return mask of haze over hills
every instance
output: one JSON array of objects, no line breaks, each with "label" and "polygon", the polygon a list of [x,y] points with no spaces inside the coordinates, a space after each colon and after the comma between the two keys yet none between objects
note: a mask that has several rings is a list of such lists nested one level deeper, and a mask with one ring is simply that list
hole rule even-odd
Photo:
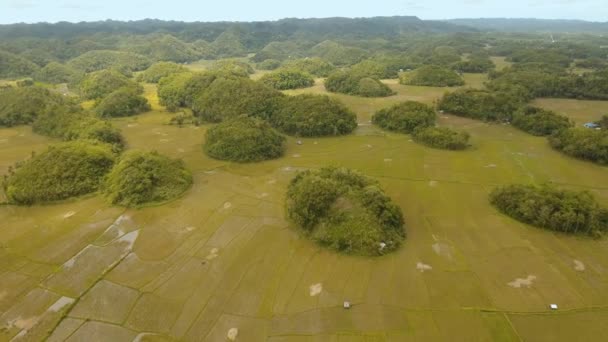
[{"label": "haze over hills", "polygon": [[546,31],[559,32],[574,32],[578,33],[585,32],[608,33],[608,22],[596,22],[580,20],[560,19],[513,18],[487,18],[467,19],[463,18],[461,19],[450,19],[445,21],[454,24],[472,27],[482,30],[492,30],[512,32],[542,32]]}]

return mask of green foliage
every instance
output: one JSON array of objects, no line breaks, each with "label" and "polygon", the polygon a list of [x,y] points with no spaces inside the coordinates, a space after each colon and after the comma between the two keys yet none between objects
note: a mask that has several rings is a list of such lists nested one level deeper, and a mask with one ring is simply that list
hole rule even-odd
[{"label": "green foliage", "polygon": [[34,86],[32,87],[22,87],[16,88],[14,87],[0,88],[0,126],[12,126],[32,123],[39,115],[47,110],[54,105],[60,105],[67,104],[67,100],[58,94],[56,94],[45,88]]},{"label": "green foliage", "polygon": [[77,71],[76,71],[68,66],[57,62],[51,62],[36,72],[33,76],[36,81],[54,84],[67,83],[71,81],[77,75]]},{"label": "green foliage", "polygon": [[464,85],[464,80],[455,72],[444,67],[433,65],[425,65],[409,73],[402,73],[400,76],[400,84],[409,85],[443,87],[447,87],[460,86]]},{"label": "green foliage", "polygon": [[159,34],[152,34],[154,35],[145,36],[132,44],[128,44],[127,48],[131,51],[149,58],[156,61],[168,61],[180,63],[195,61],[202,58],[202,54],[192,45],[184,42],[174,36],[167,34],[157,35]]},{"label": "green foliage", "polygon": [[358,63],[354,65],[350,68],[351,73],[359,75],[365,75],[366,77],[370,77],[378,79],[382,79],[397,78],[399,70],[393,70],[389,69],[389,66],[377,60],[368,59]]},{"label": "green foliage", "polygon": [[309,58],[291,60],[287,61],[283,64],[283,67],[294,70],[299,70],[310,74],[319,77],[326,77],[336,69],[333,65],[327,62],[322,59],[317,57]]},{"label": "green foliage", "polygon": [[281,65],[282,64],[279,60],[273,59],[267,59],[257,64],[257,69],[262,70],[274,70],[278,69]]},{"label": "green foliage", "polygon": [[220,122],[227,119],[236,117],[243,114],[258,117],[264,119],[270,118],[277,110],[280,104],[280,99],[284,96],[280,92],[261,83],[253,81],[247,78],[233,78],[219,77],[213,80],[205,90],[194,98],[192,105],[192,109],[195,115],[208,122]]},{"label": "green foliage", "polygon": [[608,130],[598,130],[583,128],[569,128],[557,132],[550,136],[549,141],[552,147],[568,155],[578,158],[595,162],[604,165],[608,164]]},{"label": "green foliage", "polygon": [[277,71],[266,74],[261,77],[259,81],[275,89],[279,90],[294,89],[310,87],[314,85],[314,81],[313,77],[309,74],[303,72],[287,69],[282,69]]},{"label": "green foliage", "polygon": [[227,59],[225,60],[221,60],[214,63],[210,69],[212,71],[216,71],[234,74],[240,75],[244,77],[248,77],[248,75],[253,74],[255,71],[251,65],[245,62],[240,61],[232,59]]},{"label": "green foliage", "polygon": [[311,50],[312,55],[319,57],[337,66],[348,66],[359,62],[365,58],[368,54],[368,52],[360,48],[347,46],[328,40],[326,40],[314,46]]},{"label": "green foliage", "polygon": [[600,128],[604,130],[608,130],[608,115],[603,115],[601,119],[595,123],[600,126]]},{"label": "green foliage", "polygon": [[490,195],[490,202],[503,213],[519,221],[542,228],[567,233],[580,233],[594,235],[599,235],[608,230],[608,211],[600,206],[589,192],[578,192],[558,189],[550,185],[537,186],[527,185],[510,185],[495,189]]},{"label": "green foliage", "polygon": [[78,86],[81,96],[85,99],[99,99],[104,97],[115,91],[116,89],[128,87],[134,89],[139,92],[143,92],[143,88],[117,71],[113,70],[102,70],[88,74],[79,82]]},{"label": "green foliage", "polygon": [[317,171],[307,171],[299,173],[289,184],[286,203],[288,217],[301,228],[304,234],[323,246],[343,253],[372,256],[381,255],[397,249],[405,238],[403,216],[401,211],[382,190],[376,182],[355,171],[343,168],[324,168]]},{"label": "green foliage", "polygon": [[98,118],[91,113],[83,111],[79,108],[59,105],[54,105],[39,115],[33,123],[32,128],[35,133],[65,140],[92,140],[110,144],[115,152],[121,151],[124,147],[125,143],[123,138],[119,130],[112,126],[110,122]]},{"label": "green foliage", "polygon": [[593,57],[585,59],[581,60],[580,60],[575,63],[576,67],[582,68],[593,69],[600,69],[608,67],[608,60],[604,58]]},{"label": "green foliage", "polygon": [[369,97],[384,97],[396,94],[389,88],[389,87],[377,79],[354,73],[347,71],[340,70],[333,73],[325,80],[325,87],[328,91],[333,92]]},{"label": "green foliage", "polygon": [[55,144],[49,147],[46,151],[34,156],[17,167],[5,180],[3,184],[9,203],[25,205],[56,201],[90,193],[97,190],[103,177],[110,169],[114,162],[114,157],[108,145],[102,144],[94,144],[82,141]]},{"label": "green foliage", "polygon": [[256,53],[254,57],[252,57],[252,61],[257,62],[261,62],[268,59],[272,59],[280,61],[303,56],[305,52],[310,46],[307,42],[303,42],[295,39],[294,40],[280,41],[274,41],[269,43],[260,51]]},{"label": "green foliage", "polygon": [[494,92],[485,90],[471,89],[460,89],[450,93],[446,93],[438,103],[438,109],[447,113],[479,120],[488,121],[510,121],[514,112],[527,102],[527,98],[519,92],[508,92],[502,91]]},{"label": "green foliage", "polygon": [[538,136],[545,136],[550,135],[561,130],[569,128],[573,126],[573,122],[567,117],[559,115],[552,111],[530,106],[526,106],[517,111],[513,116],[512,125],[531,134]]},{"label": "green foliage", "polygon": [[465,73],[486,73],[495,68],[494,64],[489,58],[485,57],[481,57],[473,56],[469,60],[457,62],[451,65],[452,69],[458,72]]},{"label": "green foliage", "polygon": [[518,63],[533,63],[538,62],[542,63],[558,65],[565,68],[570,66],[572,62],[572,58],[560,52],[554,50],[540,49],[522,49],[513,53],[508,59],[513,62]]},{"label": "green foliage", "polygon": [[92,72],[110,68],[124,69],[130,72],[143,70],[149,67],[151,63],[148,58],[138,54],[129,52],[104,50],[96,50],[87,52],[69,61],[68,66],[83,72]]},{"label": "green foliage", "polygon": [[470,136],[467,132],[459,132],[446,127],[428,127],[420,126],[413,131],[413,140],[433,148],[452,150],[463,150],[470,146],[469,142]]},{"label": "green foliage", "polygon": [[95,111],[99,117],[121,117],[134,115],[151,110],[147,99],[139,94],[138,90],[128,87],[124,88],[120,88],[102,99],[95,105]]},{"label": "green foliage", "polygon": [[12,79],[21,77],[25,77],[33,75],[39,68],[36,64],[24,58],[9,52],[4,51],[0,50],[0,79]]},{"label": "green foliage", "polygon": [[170,119],[169,124],[170,125],[175,125],[179,127],[183,127],[185,125],[189,124],[193,124],[197,126],[200,124],[198,119],[191,114],[187,114],[183,112],[182,112],[175,115]]},{"label": "green foliage", "polygon": [[145,71],[138,75],[137,80],[149,83],[158,83],[161,78],[166,77],[173,74],[184,73],[189,71],[186,67],[170,62],[159,62],[154,64],[147,69]]},{"label": "green foliage", "polygon": [[177,73],[179,74],[174,74],[161,78],[158,83],[157,92],[160,104],[164,106],[170,111],[176,111],[181,107],[186,107],[186,84],[195,76],[191,73]]},{"label": "green foliage", "polygon": [[216,159],[233,161],[238,162],[254,162],[277,158],[283,155],[285,137],[275,131],[267,122],[257,118],[244,116],[240,116],[235,118],[227,120],[209,129],[206,134],[204,149],[207,154]]},{"label": "green foliage", "polygon": [[119,161],[107,176],[103,188],[104,194],[112,204],[130,207],[151,203],[156,203],[174,199],[186,191],[192,185],[192,174],[186,169],[182,160],[172,159],[154,152],[128,151],[122,155]]},{"label": "green foliage", "polygon": [[380,110],[373,115],[372,120],[373,123],[387,130],[403,133],[412,133],[416,128],[434,126],[436,119],[436,114],[432,107],[422,103],[413,101],[406,101],[384,109]]},{"label": "green foliage", "polygon": [[217,58],[236,57],[241,57],[247,55],[247,48],[242,44],[240,32],[236,30],[229,29],[220,34],[209,46],[213,55]]},{"label": "green foliage", "polygon": [[290,135],[303,136],[319,136],[342,135],[352,132],[357,126],[356,115],[343,104],[336,99],[324,95],[302,94],[303,95],[291,96],[285,98],[281,107],[274,115],[270,117],[273,126],[285,133]]}]

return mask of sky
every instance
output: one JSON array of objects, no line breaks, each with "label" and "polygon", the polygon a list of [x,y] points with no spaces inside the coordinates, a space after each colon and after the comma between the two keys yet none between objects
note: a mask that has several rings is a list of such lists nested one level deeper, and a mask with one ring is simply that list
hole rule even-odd
[{"label": "sky", "polygon": [[505,17],[516,18],[579,19],[591,21],[608,21],[608,0],[372,0],[307,0],[303,1],[285,0],[173,0],[167,1],[137,0],[0,0],[0,24],[23,22],[47,22],[68,21],[72,22],[106,20],[135,20],[147,18],[186,21],[252,21],[273,20],[289,17],[307,18],[316,17],[360,17],[406,15],[414,15],[422,19],[487,18]]}]

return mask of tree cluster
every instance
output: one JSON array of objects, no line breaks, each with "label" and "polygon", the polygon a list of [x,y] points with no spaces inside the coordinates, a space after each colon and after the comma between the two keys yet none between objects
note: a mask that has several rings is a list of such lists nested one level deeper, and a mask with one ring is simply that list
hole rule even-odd
[{"label": "tree cluster", "polygon": [[414,141],[430,147],[441,149],[454,150],[464,150],[470,146],[469,142],[470,136],[467,132],[461,132],[445,127],[426,127],[419,127],[414,130],[412,136]]},{"label": "tree cluster", "polygon": [[454,71],[445,67],[434,65],[425,65],[411,72],[400,74],[400,84],[408,85],[442,87],[451,87],[464,85],[464,80]]},{"label": "tree cluster", "polygon": [[240,116],[225,121],[209,129],[206,134],[204,146],[205,152],[211,157],[216,159],[240,162],[255,162],[277,158],[283,155],[284,151],[284,147],[285,137],[274,130],[266,121],[254,117]]},{"label": "tree cluster", "polygon": [[9,171],[9,175],[5,177],[3,185],[9,203],[27,205],[56,201],[86,194],[96,191],[105,175],[112,168],[115,158],[109,145],[82,141],[60,143],[50,146],[46,151],[35,155],[30,159],[19,164]]},{"label": "tree cluster", "polygon": [[404,220],[400,208],[386,195],[377,182],[355,171],[343,168],[324,168],[319,170],[301,172],[291,181],[288,187],[286,203],[288,216],[302,231],[308,237],[325,247],[342,253],[372,256],[381,255],[396,250],[405,239]]},{"label": "tree cluster", "polygon": [[268,73],[261,77],[260,82],[266,85],[278,90],[282,90],[304,88],[310,87],[314,85],[314,81],[313,77],[309,74],[295,70],[287,69],[281,69],[274,72]]},{"label": "tree cluster", "polygon": [[608,165],[608,131],[604,129],[598,130],[583,128],[569,128],[557,132],[549,137],[550,144],[553,148],[573,157],[594,162],[603,165]]},{"label": "tree cluster", "polygon": [[581,192],[558,189],[550,185],[537,186],[529,185],[509,185],[494,189],[490,195],[490,202],[499,210],[505,214],[517,220],[534,226],[559,232],[588,234],[597,236],[608,230],[608,210],[601,207],[590,193],[585,191]]},{"label": "tree cluster", "polygon": [[131,87],[124,87],[116,90],[97,102],[95,106],[95,111],[97,115],[104,118],[115,117],[121,117],[134,115],[145,112],[150,110],[150,106],[147,99],[145,97],[141,96],[138,90]]},{"label": "tree cluster", "polygon": [[356,74],[346,70],[339,70],[329,75],[325,82],[325,87],[328,91],[333,92],[366,97],[384,97],[396,94],[389,87],[376,78],[369,77],[363,74]]},{"label": "tree cluster", "polygon": [[168,62],[159,62],[152,65],[147,69],[137,76],[137,80],[149,83],[158,83],[161,78],[169,76],[173,74],[184,73],[190,71],[185,67],[176,63]]},{"label": "tree cluster", "polygon": [[146,204],[163,202],[176,198],[187,190],[192,185],[192,175],[186,168],[182,160],[172,159],[155,152],[146,152],[134,150],[123,154],[107,176],[102,188],[104,195],[113,204],[129,207],[137,207]]},{"label": "tree cluster", "polygon": [[407,134],[412,133],[418,128],[434,126],[436,119],[436,114],[433,108],[423,103],[412,101],[407,101],[395,105],[388,108],[382,109],[375,113],[372,118],[372,123],[376,124],[384,129]]},{"label": "tree cluster", "polygon": [[574,124],[569,118],[549,110],[531,106],[526,106],[521,108],[513,114],[511,124],[516,127],[524,131],[537,136],[547,136],[568,128],[572,127]]}]

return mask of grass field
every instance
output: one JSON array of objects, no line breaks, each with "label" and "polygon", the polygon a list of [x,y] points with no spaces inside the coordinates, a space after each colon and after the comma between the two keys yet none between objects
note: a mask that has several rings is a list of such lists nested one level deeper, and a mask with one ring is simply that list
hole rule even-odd
[{"label": "grass field", "polygon": [[[367,123],[375,110],[406,99],[434,103],[447,89],[397,85],[396,81],[386,81],[399,95],[381,99],[368,99],[334,94],[356,112],[361,126],[352,135],[336,138],[302,139],[302,146],[289,137],[285,158],[251,165],[214,161],[203,154],[201,145],[207,126],[178,128],[167,124],[171,115],[158,106],[153,85],[145,88],[155,111],[135,117],[116,120],[131,148],[158,151],[166,155],[183,158],[194,174],[194,186],[183,197],[162,206],[131,210],[108,206],[98,195],[53,205],[28,207],[0,206],[0,340],[49,341],[173,341],[224,341],[230,328],[238,329],[238,341],[592,341],[608,337],[608,241],[561,235],[530,227],[503,216],[488,204],[487,195],[494,186],[515,182],[554,182],[566,188],[589,190],[608,207],[608,168],[566,157],[550,148],[545,139],[528,135],[505,125],[493,125],[442,114],[439,124],[470,131],[474,147],[468,151],[454,152],[430,149],[412,142],[409,136],[385,133]],[[408,238],[400,251],[378,258],[349,257],[324,250],[298,235],[285,220],[283,202],[286,185],[298,170],[328,165],[350,166],[378,179],[388,194],[400,205],[405,215]],[[53,142],[33,134],[28,126],[0,130],[0,169],[3,174],[8,166]],[[599,118],[608,106],[606,102],[542,99],[535,103],[570,116],[579,122]],[[288,93],[325,92],[320,80],[314,87]],[[484,82],[479,76],[466,75],[472,85]],[[344,300],[353,303],[350,311],[342,308]],[[557,311],[548,310],[551,303],[560,305]]]}]

